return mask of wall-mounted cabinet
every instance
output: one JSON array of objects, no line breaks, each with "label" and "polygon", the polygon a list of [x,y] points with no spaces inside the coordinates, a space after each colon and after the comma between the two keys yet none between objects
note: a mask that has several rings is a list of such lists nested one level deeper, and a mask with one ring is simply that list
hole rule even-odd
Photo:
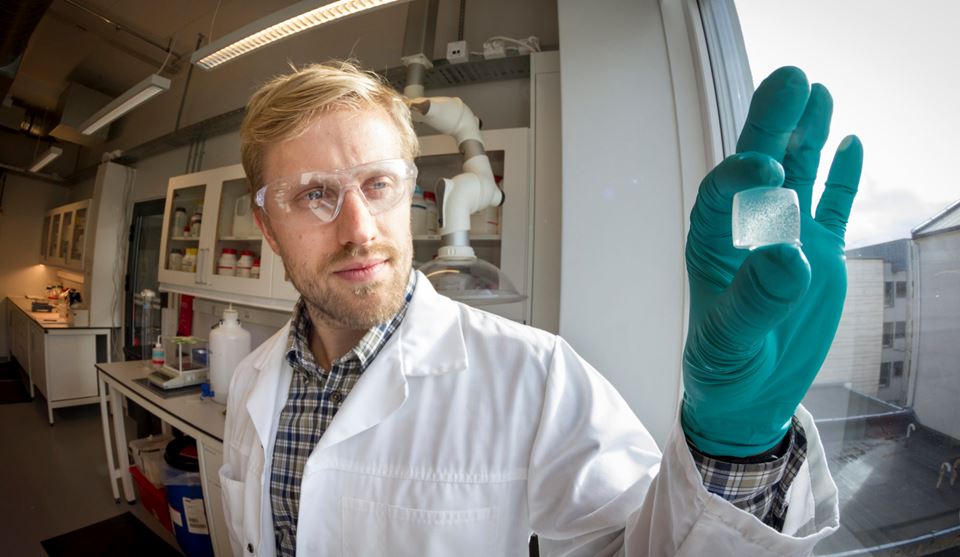
[{"label": "wall-mounted cabinet", "polygon": [[86,244],[87,240],[86,235],[90,200],[84,200],[55,208],[47,212],[44,218],[41,239],[40,262],[46,264],[58,266],[78,271],[83,271]]},{"label": "wall-mounted cabinet", "polygon": [[168,185],[160,254],[159,275],[162,290],[186,293],[214,299],[223,299],[267,307],[283,307],[295,292],[289,282],[284,280],[282,262],[272,251],[253,221],[250,191],[240,164],[170,178]]}]

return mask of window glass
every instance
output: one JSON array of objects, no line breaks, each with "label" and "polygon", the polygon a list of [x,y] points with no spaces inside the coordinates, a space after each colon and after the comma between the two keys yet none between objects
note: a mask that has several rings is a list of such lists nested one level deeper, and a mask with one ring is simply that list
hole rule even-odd
[{"label": "window glass", "polygon": [[847,298],[834,344],[804,402],[817,421],[829,467],[839,489],[840,531],[816,545],[816,555],[960,555],[960,480],[950,483],[960,464],[960,228],[960,187],[951,164],[960,152],[960,96],[960,46],[955,29],[960,18],[960,1],[942,0],[908,3],[885,0],[733,0],[754,85],[782,65],[802,67],[811,81],[826,84],[834,99],[834,116],[814,191],[815,208],[834,153],[843,136],[854,133],[862,139],[865,154],[862,176],[846,234],[848,278]]},{"label": "window glass", "polygon": [[905,281],[896,281],[896,298],[905,298],[907,294],[907,287]]}]

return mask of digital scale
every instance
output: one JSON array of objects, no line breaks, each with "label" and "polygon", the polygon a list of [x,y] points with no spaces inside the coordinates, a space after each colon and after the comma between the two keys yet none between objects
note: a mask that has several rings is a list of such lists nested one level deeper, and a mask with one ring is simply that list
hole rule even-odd
[{"label": "digital scale", "polygon": [[209,375],[208,356],[205,340],[195,337],[186,336],[182,337],[169,337],[164,340],[165,347],[164,352],[170,356],[160,368],[153,371],[147,377],[150,383],[160,389],[169,390],[197,385],[207,381]]},{"label": "digital scale", "polygon": [[147,377],[150,383],[161,389],[173,389],[191,386],[202,383],[207,380],[210,368],[197,366],[194,369],[192,362],[183,364],[185,369],[181,370],[177,370],[165,365],[149,374]]}]

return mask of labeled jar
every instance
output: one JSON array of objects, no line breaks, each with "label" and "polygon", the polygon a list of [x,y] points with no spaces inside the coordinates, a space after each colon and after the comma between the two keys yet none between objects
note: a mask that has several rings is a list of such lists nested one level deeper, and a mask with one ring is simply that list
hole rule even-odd
[{"label": "labeled jar", "polygon": [[198,207],[194,213],[190,218],[189,227],[189,236],[195,237],[199,237],[200,233],[201,226],[202,220],[202,207]]},{"label": "labeled jar", "polygon": [[178,248],[171,251],[168,257],[168,269],[173,270],[182,270],[182,265],[183,255]]},{"label": "labeled jar", "polygon": [[251,275],[250,273],[251,278],[260,278],[260,258],[255,258],[252,265],[251,270]]},{"label": "labeled jar", "polygon": [[426,210],[426,234],[435,235],[439,233],[438,218],[438,211],[436,197],[435,193],[431,192],[423,192],[424,202]]},{"label": "labeled jar", "polygon": [[196,270],[197,253],[198,249],[196,248],[186,248],[185,253],[182,259],[181,264],[181,270],[187,272],[195,272]]},{"label": "labeled jar", "polygon": [[174,212],[173,225],[173,236],[182,235],[188,224],[188,219],[186,209],[181,207],[177,207]]},{"label": "labeled jar", "polygon": [[242,250],[239,258],[237,262],[236,272],[236,276],[247,278],[251,277],[251,271],[253,264],[253,252],[250,250]]},{"label": "labeled jar", "polygon": [[427,235],[427,208],[425,202],[424,195],[421,189],[417,186],[411,201],[411,229],[413,237]]},{"label": "labeled jar", "polygon": [[218,261],[217,274],[228,276],[236,276],[237,256],[237,250],[233,248],[224,248]]}]

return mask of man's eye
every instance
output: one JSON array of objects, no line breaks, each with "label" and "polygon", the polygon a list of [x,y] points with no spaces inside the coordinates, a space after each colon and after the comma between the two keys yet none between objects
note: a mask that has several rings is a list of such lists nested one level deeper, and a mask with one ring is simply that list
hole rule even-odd
[{"label": "man's eye", "polygon": [[395,181],[386,176],[382,176],[368,180],[364,183],[363,188],[364,194],[369,198],[375,198],[381,196],[387,195],[394,186]]},{"label": "man's eye", "polygon": [[315,187],[313,188],[307,189],[301,192],[300,198],[308,202],[328,202],[332,199],[336,199],[336,193],[332,188],[326,187]]}]

